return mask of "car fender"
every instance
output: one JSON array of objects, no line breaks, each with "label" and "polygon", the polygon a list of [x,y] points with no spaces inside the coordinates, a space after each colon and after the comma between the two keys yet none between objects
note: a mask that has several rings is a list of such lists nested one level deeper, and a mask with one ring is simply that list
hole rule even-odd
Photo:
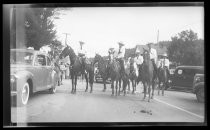
[{"label": "car fender", "polygon": [[204,87],[204,82],[198,82],[200,83],[196,83],[194,86],[193,93],[196,93],[199,88]]},{"label": "car fender", "polygon": [[[18,71],[17,73],[13,74],[16,78],[16,80],[17,86],[21,86],[24,85],[25,82],[29,79],[31,79],[33,86],[34,86],[33,82],[34,84],[33,74],[31,72],[27,71]],[[34,87],[33,88],[34,90]]]}]

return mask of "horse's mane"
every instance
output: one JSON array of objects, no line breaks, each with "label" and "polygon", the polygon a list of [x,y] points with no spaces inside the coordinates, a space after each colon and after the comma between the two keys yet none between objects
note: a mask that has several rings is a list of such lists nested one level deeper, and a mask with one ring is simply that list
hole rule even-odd
[{"label": "horse's mane", "polygon": [[68,53],[71,63],[74,63],[76,59],[77,56],[76,55],[73,49],[69,46],[68,46],[63,50],[68,49],[69,53],[69,55]]}]

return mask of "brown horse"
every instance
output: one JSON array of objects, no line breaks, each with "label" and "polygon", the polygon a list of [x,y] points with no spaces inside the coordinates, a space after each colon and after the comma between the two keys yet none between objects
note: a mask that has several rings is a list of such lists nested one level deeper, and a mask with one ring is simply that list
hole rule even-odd
[{"label": "brown horse", "polygon": [[86,84],[86,88],[85,92],[87,92],[88,88],[88,78],[89,76],[89,81],[91,89],[90,93],[91,92],[92,92],[93,83],[94,75],[94,68],[92,63],[88,64],[84,61],[85,62],[81,63],[80,59],[75,53],[73,49],[69,46],[65,47],[64,49],[61,53],[59,57],[61,59],[69,55],[70,61],[71,62],[70,69],[70,73],[72,81],[72,89],[71,93],[76,93],[77,77],[80,73],[83,73],[85,76]]},{"label": "brown horse", "polygon": [[103,80],[104,87],[103,92],[107,91],[106,90],[106,81],[108,78],[108,74],[109,76],[107,69],[108,65],[108,61],[103,58],[103,57],[98,54],[96,54],[94,58],[93,64],[98,63],[99,72]]},{"label": "brown horse", "polygon": [[136,91],[137,82],[138,74],[138,69],[136,64],[133,57],[132,59],[131,57],[130,62],[130,69],[129,78],[132,84],[133,89],[132,93],[134,94],[134,91]]},{"label": "brown horse", "polygon": [[[149,99],[148,97],[148,102],[150,102],[150,98],[151,98],[153,98],[154,94],[154,86],[152,85],[153,83],[151,82],[155,81],[152,79],[154,79],[154,75],[153,74],[154,68],[151,60],[150,59],[150,55],[149,51],[144,49],[143,55],[144,61],[142,67],[142,80],[144,87],[144,94],[143,101],[146,97],[147,89],[148,87]],[[153,97],[151,97],[150,92],[151,94],[151,85],[153,90],[152,96]]]}]

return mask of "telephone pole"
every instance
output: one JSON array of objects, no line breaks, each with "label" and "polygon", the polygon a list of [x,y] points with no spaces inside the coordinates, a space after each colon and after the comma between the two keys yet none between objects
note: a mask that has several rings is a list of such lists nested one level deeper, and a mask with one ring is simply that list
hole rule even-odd
[{"label": "telephone pole", "polygon": [[67,45],[67,35],[71,35],[68,33],[62,33],[66,35],[65,41],[65,45]]},{"label": "telephone pole", "polygon": [[158,28],[157,37],[157,45],[159,41],[159,30]]}]

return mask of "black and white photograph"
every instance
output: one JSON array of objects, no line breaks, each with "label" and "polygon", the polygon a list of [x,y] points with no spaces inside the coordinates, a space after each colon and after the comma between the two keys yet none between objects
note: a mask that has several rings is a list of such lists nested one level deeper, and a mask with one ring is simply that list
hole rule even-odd
[{"label": "black and white photograph", "polygon": [[9,8],[9,31],[9,51],[10,59],[9,64],[10,86],[3,86],[3,88],[9,87],[9,92],[10,115],[11,122],[9,127],[26,127],[43,125],[46,126],[57,123],[63,123],[68,126],[77,123],[82,126],[82,123],[96,125],[96,126],[103,122],[103,126],[116,126],[127,125],[132,126],[159,125],[196,125],[203,126],[207,125],[206,118],[205,66],[204,45],[204,2],[176,3],[173,7],[173,3],[168,4],[160,3],[155,3],[99,4],[31,4],[4,4],[3,8]]}]

